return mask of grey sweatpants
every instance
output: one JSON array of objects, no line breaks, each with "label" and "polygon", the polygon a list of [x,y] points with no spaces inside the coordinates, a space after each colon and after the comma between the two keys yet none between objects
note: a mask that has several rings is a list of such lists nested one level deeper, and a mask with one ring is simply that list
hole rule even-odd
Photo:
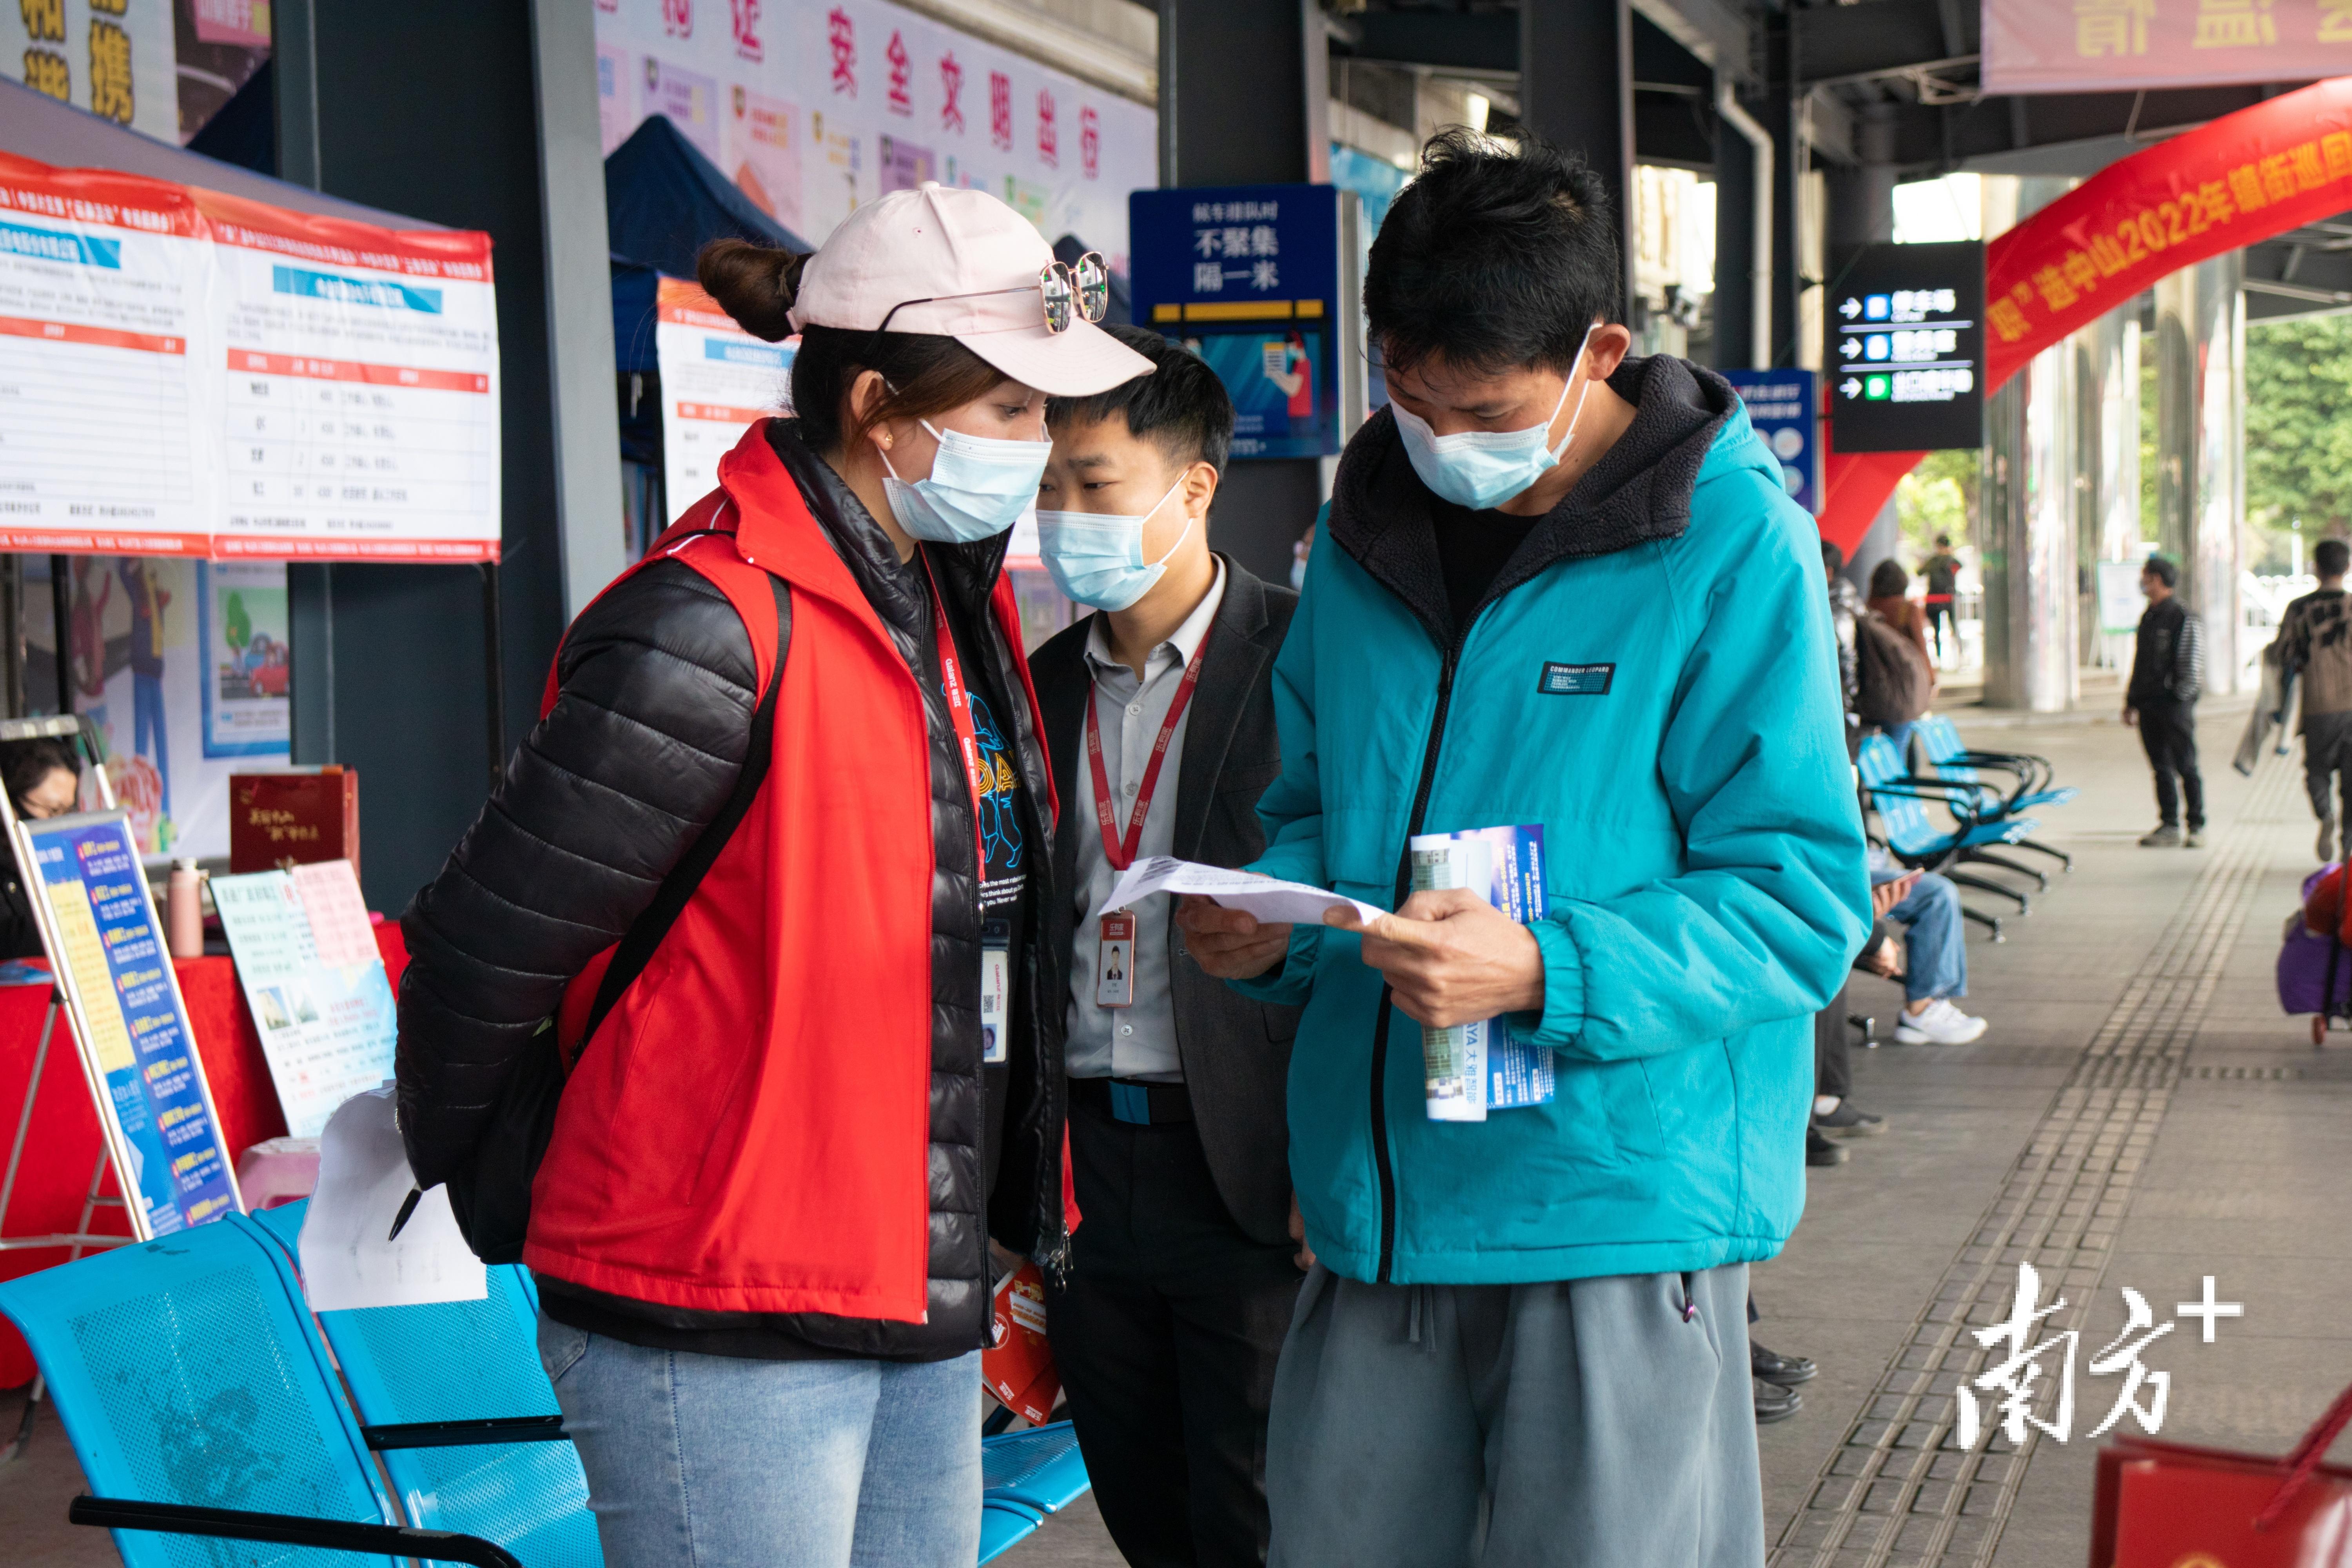
[{"label": "grey sweatpants", "polygon": [[1617,1563],[1652,1568],[1761,1568],[1765,1549],[1746,1320],[1747,1267],[1516,1286],[1369,1286],[1316,1266],[1305,1282],[1275,1378],[1266,1481],[1273,1522],[1270,1568],[1581,1568]]}]

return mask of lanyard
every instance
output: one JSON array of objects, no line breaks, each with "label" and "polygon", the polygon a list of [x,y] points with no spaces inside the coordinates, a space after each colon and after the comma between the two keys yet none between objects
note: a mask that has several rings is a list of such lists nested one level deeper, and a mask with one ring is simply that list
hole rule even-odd
[{"label": "lanyard", "polygon": [[970,795],[975,836],[975,889],[984,889],[987,881],[984,833],[982,823],[982,799],[993,787],[981,757],[968,690],[962,679],[953,635],[944,611],[943,597],[926,553],[924,563],[930,586],[938,658],[940,663],[948,707],[957,733]]},{"label": "lanyard", "polygon": [[1139,789],[1123,842],[1118,833],[1117,815],[1103,759],[1097,697],[1090,685],[1087,711],[1087,745],[1094,788],[1096,810],[1106,857],[1115,870],[1125,870],[1133,863],[1161,767],[1174,731],[1197,684],[1210,636],[1213,634],[1213,622],[1188,662],[1156,739]]}]

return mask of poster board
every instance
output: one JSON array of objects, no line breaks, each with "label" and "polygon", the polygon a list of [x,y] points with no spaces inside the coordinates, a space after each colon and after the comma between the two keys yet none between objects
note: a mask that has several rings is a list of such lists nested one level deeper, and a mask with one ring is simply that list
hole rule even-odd
[{"label": "poster board", "polygon": [[798,336],[771,343],[744,331],[709,294],[693,282],[662,276],[657,281],[656,345],[661,388],[665,493],[674,518],[717,487],[718,462],[740,440],[745,426],[758,418],[788,412],[790,367],[798,347]]},{"label": "poster board", "polygon": [[348,860],[333,860],[278,871],[211,879],[211,889],[291,1136],[320,1137],[336,1107],[393,1077],[397,1029],[394,1002],[352,868]]},{"label": "poster board", "polygon": [[22,865],[37,868],[27,886],[135,1237],[144,1241],[242,1210],[230,1153],[220,1145],[218,1117],[129,823],[121,809],[25,821],[2,796],[0,804]]},{"label": "poster board", "polygon": [[661,113],[785,229],[817,246],[857,206],[926,180],[990,192],[1030,219],[1049,241],[1074,233],[1122,273],[1128,269],[1128,192],[1159,184],[1158,118],[1154,109],[888,0],[826,0],[825,5],[694,4],[689,0],[594,0],[601,146],[607,156],[648,116]]},{"label": "poster board", "polygon": [[496,560],[499,535],[499,367],[489,238],[480,232],[394,229],[292,211],[224,194],[105,170],[65,169],[0,153],[0,443],[14,451],[0,550],[254,559]]}]

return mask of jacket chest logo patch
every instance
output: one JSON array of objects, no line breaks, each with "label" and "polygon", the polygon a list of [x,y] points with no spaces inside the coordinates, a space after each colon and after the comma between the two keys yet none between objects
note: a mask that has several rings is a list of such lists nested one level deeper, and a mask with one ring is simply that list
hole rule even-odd
[{"label": "jacket chest logo patch", "polygon": [[1547,695],[1608,695],[1612,682],[1615,666],[1612,663],[1572,664],[1548,660],[1543,666],[1538,686],[1539,693]]}]

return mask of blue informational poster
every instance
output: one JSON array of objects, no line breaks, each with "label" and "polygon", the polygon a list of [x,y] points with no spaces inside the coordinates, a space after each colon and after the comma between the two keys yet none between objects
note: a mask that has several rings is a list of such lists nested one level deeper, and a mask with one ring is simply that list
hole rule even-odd
[{"label": "blue informational poster", "polygon": [[137,1235],[148,1239],[218,1218],[239,1208],[229,1153],[221,1146],[216,1115],[134,841],[122,811],[22,822],[39,875],[40,922],[69,1004],[75,1033]]},{"label": "blue informational poster", "polygon": [[1331,455],[1340,450],[1335,336],[1339,300],[1338,196],[1332,185],[1287,184],[1136,191],[1130,196],[1130,262],[1135,321],[1182,343],[1215,369],[1235,403],[1237,420],[1232,452],[1235,458],[1291,458]]},{"label": "blue informational poster", "polygon": [[1753,425],[1780,465],[1783,483],[1792,500],[1816,516],[1820,510],[1820,451],[1822,440],[1817,373],[1803,369],[1730,370],[1722,373],[1740,394]]}]

